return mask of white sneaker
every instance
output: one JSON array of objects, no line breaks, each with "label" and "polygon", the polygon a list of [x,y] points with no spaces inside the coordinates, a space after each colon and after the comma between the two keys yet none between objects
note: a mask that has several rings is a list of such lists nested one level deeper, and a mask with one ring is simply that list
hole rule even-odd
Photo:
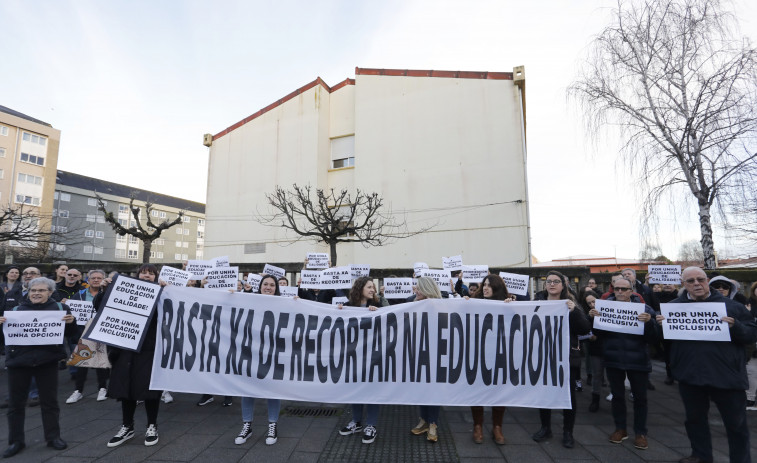
[{"label": "white sneaker", "polygon": [[606,398],[607,401],[612,401],[613,397],[613,395],[611,392]]},{"label": "white sneaker", "polygon": [[77,402],[83,398],[83,396],[80,391],[77,390],[76,389],[66,401],[67,404],[72,404]]},{"label": "white sneaker", "polygon": [[167,403],[172,403],[174,400],[170,392],[168,391],[163,391],[162,396],[161,398],[164,403],[169,404]]},{"label": "white sneaker", "polygon": [[235,444],[238,445],[244,444],[248,440],[252,433],[251,430],[251,422],[244,422],[241,431],[235,439]]},{"label": "white sneaker", "polygon": [[150,424],[147,429],[145,435],[145,446],[151,446],[157,444],[159,440],[158,432],[156,426],[152,424]]},{"label": "white sneaker", "polygon": [[96,401],[103,401],[107,400],[107,389],[105,388],[100,388],[97,397]]},{"label": "white sneaker", "polygon": [[272,445],[276,443],[277,441],[277,423],[275,422],[269,422],[268,427],[268,432],[266,438],[266,445]]}]

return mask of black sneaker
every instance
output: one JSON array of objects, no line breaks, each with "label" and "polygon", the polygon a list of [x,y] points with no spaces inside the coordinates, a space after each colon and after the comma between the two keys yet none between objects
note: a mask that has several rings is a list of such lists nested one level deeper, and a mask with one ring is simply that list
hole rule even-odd
[{"label": "black sneaker", "polygon": [[231,406],[232,404],[232,397],[226,396],[222,405],[225,407]]},{"label": "black sneaker", "polygon": [[107,447],[116,447],[120,445],[134,436],[134,431],[133,426],[122,425],[122,426],[116,435],[107,442]]},{"label": "black sneaker", "polygon": [[268,426],[268,430],[266,438],[266,445],[272,445],[276,443],[277,441],[277,423],[275,422],[269,422]]},{"label": "black sneaker", "polygon": [[350,421],[346,426],[339,431],[340,435],[346,436],[361,432],[363,428],[360,423],[361,422]]},{"label": "black sneaker", "polygon": [[197,403],[196,405],[199,406],[203,406],[208,404],[214,401],[214,397],[213,396],[205,393]]},{"label": "black sneaker", "polygon": [[363,432],[362,443],[365,444],[369,444],[373,443],[377,435],[377,430],[374,426],[370,425],[366,426]]},{"label": "black sneaker", "polygon": [[235,439],[235,444],[239,445],[243,444],[248,440],[252,433],[251,428],[251,422],[243,422],[243,425],[241,431]]},{"label": "black sneaker", "polygon": [[154,424],[150,424],[146,430],[145,439],[145,443],[144,441],[145,446],[151,446],[157,444],[159,440],[158,430]]}]

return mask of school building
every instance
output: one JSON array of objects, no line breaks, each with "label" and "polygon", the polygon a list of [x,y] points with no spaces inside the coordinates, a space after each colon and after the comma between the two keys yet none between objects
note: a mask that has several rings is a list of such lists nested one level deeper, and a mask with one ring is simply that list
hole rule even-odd
[{"label": "school building", "polygon": [[397,221],[406,223],[408,232],[430,227],[427,232],[405,239],[398,239],[383,247],[365,247],[359,243],[338,244],[338,264],[368,264],[375,268],[409,268],[418,260],[440,269],[442,256],[462,255],[464,265],[527,266],[531,264],[528,198],[527,194],[525,74],[521,66],[510,72],[437,71],[355,68],[355,76],[332,86],[318,78],[214,135],[206,134],[204,144],[209,147],[205,253],[207,257],[228,255],[232,263],[302,262],[307,252],[329,252],[326,245],[303,240],[284,228],[265,226],[254,219],[272,214],[265,197],[279,187],[290,190],[293,184],[315,188],[379,193]]}]

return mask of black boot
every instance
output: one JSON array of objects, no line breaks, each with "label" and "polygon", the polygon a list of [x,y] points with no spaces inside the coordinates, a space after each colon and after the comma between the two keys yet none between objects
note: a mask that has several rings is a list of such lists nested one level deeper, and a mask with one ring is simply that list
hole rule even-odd
[{"label": "black boot", "polygon": [[589,411],[593,413],[597,412],[599,408],[600,395],[598,394],[592,394],[592,400],[589,407]]},{"label": "black boot", "polygon": [[570,448],[568,449],[574,448],[575,442],[571,432],[565,431],[563,434],[563,439],[562,443],[565,448]]},{"label": "black boot", "polygon": [[532,439],[537,442],[541,442],[553,436],[551,429],[548,427],[542,427],[541,429],[532,435]]}]

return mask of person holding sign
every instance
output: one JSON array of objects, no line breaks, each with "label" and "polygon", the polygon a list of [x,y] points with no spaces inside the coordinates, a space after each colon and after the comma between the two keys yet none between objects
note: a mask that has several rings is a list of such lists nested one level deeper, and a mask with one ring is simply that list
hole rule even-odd
[{"label": "person holding sign", "polygon": [[[142,346],[139,352],[108,346],[109,359],[112,365],[110,386],[108,392],[108,396],[121,401],[122,415],[122,426],[115,436],[108,441],[107,447],[116,447],[134,437],[134,417],[138,401],[144,401],[148,425],[145,436],[145,446],[151,446],[157,444],[159,440],[157,428],[157,419],[162,391],[153,390],[149,389],[157,332],[157,317],[153,317],[147,329]],[[138,279],[149,282],[155,282],[159,274],[157,267],[152,264],[143,264],[138,270]],[[99,298],[95,303],[95,307],[99,311],[105,298]]]},{"label": "person holding sign", "polygon": [[[638,320],[644,324],[644,335],[635,335],[598,328],[595,323],[600,313],[595,307],[588,312],[594,325],[592,330],[601,340],[603,362],[610,385],[612,396],[612,413],[615,424],[615,430],[608,439],[617,444],[628,438],[626,414],[625,388],[624,384],[626,377],[630,383],[634,401],[634,430],[635,434],[634,447],[644,450],[648,448],[647,431],[647,382],[652,368],[647,348],[647,343],[654,344],[658,337],[654,320],[655,312],[650,306],[644,304],[644,312],[637,315]],[[633,290],[630,280],[620,279],[614,283],[614,293],[607,301],[630,302],[639,302],[630,296]]]},{"label": "person holding sign", "polygon": [[[84,288],[69,298],[72,300],[87,301],[94,301],[94,299],[99,293],[106,276],[104,270],[90,270],[88,273],[89,288]],[[84,397],[82,393],[89,369],[85,367],[78,367],[74,374],[75,382],[75,390],[72,394],[66,401],[67,404],[76,403]],[[109,370],[105,368],[95,368],[99,390],[97,397],[97,401],[103,401],[107,399],[107,383],[109,376]],[[84,330],[84,326],[77,326],[77,332],[76,339],[80,338]]]},{"label": "person holding sign", "polygon": [[[427,434],[427,441],[434,443],[438,441],[438,435],[437,422],[441,406],[430,406],[420,405],[420,419],[417,425],[411,429],[411,434],[418,435]],[[416,301],[427,299],[441,299],[441,293],[434,280],[428,277],[420,277],[415,288]]]},{"label": "person holding sign", "polygon": [[[241,397],[241,403],[243,426],[235,440],[235,444],[239,445],[243,444],[250,438],[252,433],[251,426],[253,419],[253,413],[255,398],[251,397]],[[267,399],[268,417],[268,431],[266,437],[266,445],[274,445],[277,441],[277,423],[279,418],[281,403],[279,399]],[[272,296],[280,296],[279,284],[276,276],[266,274],[260,281],[257,293]]]},{"label": "person holding sign", "polygon": [[[58,375],[58,362],[67,356],[63,344],[40,344],[22,345],[6,343],[6,357],[5,364],[7,371],[9,398],[9,406],[7,414],[9,433],[9,446],[3,454],[4,458],[13,457],[25,447],[25,411],[31,380],[35,379],[38,386],[44,435],[48,446],[60,451],[67,448],[67,443],[60,438],[59,411],[57,397]],[[61,320],[65,322],[64,336],[73,334],[75,327],[75,318],[65,304],[54,301],[51,297],[55,289],[55,281],[42,277],[31,279],[28,285],[28,300],[22,301],[20,305],[12,308],[6,306],[6,312],[15,311],[61,311]],[[45,334],[50,328],[30,328]],[[0,324],[5,324],[7,320],[6,316],[0,316]],[[34,338],[43,343],[44,337]]]},{"label": "person holding sign", "polygon": [[[575,310],[576,306],[574,297],[568,288],[567,278],[558,271],[548,271],[545,283],[545,289],[535,294],[534,300],[565,300],[569,310],[570,354],[570,383],[571,409],[563,409],[563,447],[568,448],[573,448],[575,444],[573,432],[576,410],[576,398],[574,385],[577,379],[576,371],[580,371],[580,364],[582,360],[578,336],[587,334],[590,330],[590,325],[588,319],[581,310]],[[551,409],[540,409],[541,429],[531,436],[534,441],[540,442],[552,437],[551,424]]]},{"label": "person holding sign", "polygon": [[[377,435],[377,430],[375,426],[377,422],[379,411],[379,404],[352,404],[352,418],[350,422],[339,431],[340,435],[346,436],[358,433],[362,431],[363,435],[361,443],[370,444],[374,442]],[[361,276],[354,281],[345,306],[364,307],[371,311],[377,310],[379,306],[389,306],[388,302],[384,298],[378,299],[377,292],[372,278],[367,276]],[[363,411],[364,407],[367,409],[366,426],[362,427]],[[340,309],[343,307],[341,303],[338,307]]]},{"label": "person holding sign", "polygon": [[[674,379],[679,382],[679,390],[685,410],[686,417],[685,426],[692,450],[692,455],[679,461],[686,463],[692,463],[713,461],[712,445],[708,417],[710,401],[714,402],[720,413],[727,434],[730,462],[750,462],[749,430],[746,419],[746,390],[748,386],[746,370],[745,345],[757,341],[757,326],[752,316],[743,305],[722,296],[719,292],[710,290],[706,273],[699,267],[688,267],[682,273],[683,293],[671,303],[715,302],[724,304],[727,315],[721,319],[728,324],[731,341],[671,340],[671,366]],[[662,324],[666,317],[658,314],[657,321]]]},{"label": "person holding sign", "polygon": [[[482,280],[480,288],[474,293],[473,298],[503,301],[508,301],[512,300],[504,281],[499,275],[493,274],[489,274]],[[506,441],[502,431],[502,427],[504,415],[506,408],[503,406],[492,406],[492,436],[496,444],[501,445],[505,445]],[[471,406],[471,411],[473,418],[474,425],[473,434],[473,439],[475,443],[479,444],[483,442],[483,433],[484,411],[483,406]]]}]

